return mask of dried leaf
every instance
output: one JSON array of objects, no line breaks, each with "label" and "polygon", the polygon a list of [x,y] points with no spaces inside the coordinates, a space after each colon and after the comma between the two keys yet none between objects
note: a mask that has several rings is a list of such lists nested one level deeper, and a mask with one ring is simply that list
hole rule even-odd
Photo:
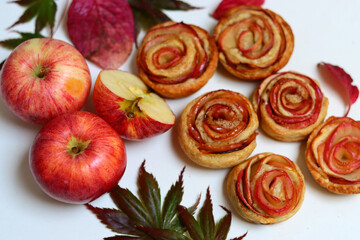
[{"label": "dried leaf", "polygon": [[263,5],[265,0],[222,0],[222,1],[218,6],[212,15],[215,19],[220,19],[223,14],[229,9],[236,6],[241,5],[252,5],[259,6]]},{"label": "dried leaf", "polygon": [[88,59],[104,69],[118,69],[127,59],[132,50],[132,46],[134,41],[134,21],[131,9],[126,0],[109,0],[105,1],[99,0],[73,0],[68,11],[68,18],[67,22],[68,32],[71,40],[79,51]]},{"label": "dried leaf", "polygon": [[348,109],[345,115],[346,116],[347,116],[350,110],[351,106],[355,103],[359,96],[359,88],[354,85],[352,85],[353,81],[353,80],[349,74],[344,71],[341,67],[333,65],[328,63],[323,62],[319,64],[322,65],[326,67],[326,68],[338,82],[342,84],[345,88],[348,95],[349,100],[349,104]]},{"label": "dried leaf", "polygon": [[19,24],[28,22],[29,21],[36,17],[35,24],[35,33],[39,33],[46,25],[50,25],[51,35],[52,37],[55,20],[55,17],[57,9],[57,6],[54,0],[19,0],[17,1],[13,1],[10,3],[14,3],[27,8],[24,12],[16,22],[7,29],[10,29]]}]

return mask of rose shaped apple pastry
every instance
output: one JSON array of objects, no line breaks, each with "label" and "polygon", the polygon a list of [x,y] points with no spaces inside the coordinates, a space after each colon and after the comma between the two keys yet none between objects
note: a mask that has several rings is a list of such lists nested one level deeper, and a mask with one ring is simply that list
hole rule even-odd
[{"label": "rose shaped apple pastry", "polygon": [[150,29],[144,38],[139,48],[137,56],[137,63],[140,76],[147,85],[159,94],[165,97],[172,98],[178,98],[190,95],[198,90],[206,84],[215,71],[218,60],[218,53],[215,42],[211,36],[204,30],[196,26],[169,21],[155,26]]},{"label": "rose shaped apple pastry", "polygon": [[245,80],[257,80],[265,78],[278,71],[286,65],[293,51],[294,45],[294,37],[290,27],[281,16],[267,9],[263,9],[259,7],[242,5],[228,10],[220,19],[214,31],[214,35],[219,51],[219,59],[221,63],[230,73],[239,78]]},{"label": "rose shaped apple pastry", "polygon": [[178,138],[181,147],[188,157],[196,163],[203,166],[211,168],[224,168],[231,167],[245,160],[252,152],[256,145],[256,131],[258,127],[258,121],[257,116],[253,109],[251,104],[248,99],[239,93],[227,90],[217,90],[202,95],[190,102],[183,111],[179,124]]},{"label": "rose shaped apple pastry", "polygon": [[97,114],[106,121],[124,138],[131,140],[140,140],[161,134],[169,130],[175,123],[175,116],[165,100],[154,93],[150,92],[148,88],[140,78],[130,73],[118,70],[102,70],[98,76],[94,86],[93,97],[95,107]]},{"label": "rose shaped apple pastry", "polygon": [[331,117],[315,129],[311,134],[308,139],[305,158],[307,166],[313,177],[322,187],[326,188],[330,191],[339,194],[355,194],[360,193],[360,122],[347,117]]},{"label": "rose shaped apple pastry", "polygon": [[286,220],[293,216],[300,208],[304,198],[305,190],[304,178],[298,166],[291,160],[283,156],[271,153],[261,153],[252,157],[247,161],[240,164],[232,169],[228,175],[226,182],[228,195],[231,203],[241,217],[250,222],[264,224],[272,224],[281,222]]},{"label": "rose shaped apple pastry", "polygon": [[259,114],[260,125],[267,134],[276,139],[282,141],[298,141],[306,138],[316,126],[318,126],[324,119],[326,115],[328,104],[328,100],[323,94],[318,83],[314,80],[304,75],[293,72],[285,72],[272,75],[263,81],[256,90],[253,96],[253,103],[255,111]]}]

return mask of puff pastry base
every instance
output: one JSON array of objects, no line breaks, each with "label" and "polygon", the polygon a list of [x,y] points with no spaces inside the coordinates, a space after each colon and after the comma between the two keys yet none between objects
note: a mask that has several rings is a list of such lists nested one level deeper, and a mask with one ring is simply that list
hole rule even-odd
[{"label": "puff pastry base", "polygon": [[219,50],[219,59],[222,65],[233,75],[243,80],[261,80],[282,69],[288,62],[292,54],[294,46],[294,35],[288,23],[279,15],[270,10],[255,6],[241,5],[228,10],[221,18],[216,27],[213,34]]},{"label": "puff pastry base", "polygon": [[275,74],[264,80],[254,92],[252,101],[256,112],[258,113],[261,127],[269,136],[277,140],[291,142],[305,139],[313,130],[317,126],[322,123],[326,115],[328,106],[328,100],[323,94],[317,81],[302,74],[290,71]]},{"label": "puff pastry base", "polygon": [[182,114],[178,124],[178,138],[180,146],[187,156],[194,162],[202,166],[210,168],[224,168],[231,167],[245,160],[252,152],[256,146],[256,131],[258,127],[258,119],[248,99],[239,93],[227,90],[219,90],[204,94],[193,100],[187,105]]},{"label": "puff pastry base", "polygon": [[304,178],[299,168],[295,163],[283,156],[270,153],[260,153],[233,168],[228,175],[226,181],[226,186],[229,199],[232,205],[243,219],[250,222],[260,224],[275,224],[286,220],[293,216],[301,207],[305,193],[305,189]]},{"label": "puff pastry base", "polygon": [[347,117],[334,117],[332,116],[314,130],[308,138],[306,152],[305,156],[306,164],[313,177],[321,186],[334,193],[341,194],[356,194],[360,193],[360,122]]},{"label": "puff pastry base", "polygon": [[139,47],[136,60],[140,76],[147,85],[160,95],[167,98],[179,98],[187,96],[197,91],[207,83],[214,73],[217,67],[218,61],[218,53],[215,41],[205,30],[197,26],[188,24],[169,21],[157,25],[151,28],[147,33]]}]

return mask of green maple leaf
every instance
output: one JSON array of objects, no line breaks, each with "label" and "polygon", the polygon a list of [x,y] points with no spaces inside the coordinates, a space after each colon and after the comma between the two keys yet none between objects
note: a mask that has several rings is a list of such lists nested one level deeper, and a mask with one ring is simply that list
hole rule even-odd
[{"label": "green maple leaf", "polygon": [[[14,49],[23,42],[29,39],[34,38],[43,38],[44,36],[39,33],[34,33],[22,32],[14,31],[20,35],[20,37],[18,38],[14,38],[0,41],[0,46],[1,46],[8,49]],[[0,64],[0,70],[1,70],[6,60],[5,58]]]},{"label": "green maple leaf", "polygon": [[20,35],[20,37],[18,38],[14,38],[0,41],[0,46],[5,47],[3,48],[13,49],[15,48],[23,42],[29,39],[34,38],[44,38],[44,36],[39,33],[34,33],[24,32],[14,31]]},{"label": "green maple leaf", "polygon": [[48,25],[50,26],[51,36],[53,35],[53,30],[55,21],[55,17],[57,9],[57,6],[54,0],[16,0],[9,3],[14,3],[27,8],[24,12],[15,23],[11,25],[8,29],[10,29],[19,24],[28,22],[35,18],[35,33],[39,33],[44,27]]},{"label": "green maple leaf", "polygon": [[[224,217],[219,220],[217,224],[215,224],[213,213],[213,207],[209,187],[207,190],[206,198],[203,205],[200,210],[197,221],[193,216],[186,208],[180,205],[178,207],[179,215],[181,220],[184,224],[192,240],[225,240],[229,231],[231,223],[231,212],[224,207],[222,207],[226,213]],[[244,238],[246,234],[231,240],[240,240]]]},{"label": "green maple leaf", "polygon": [[[183,197],[183,176],[184,168],[182,171],[177,182],[171,186],[165,197],[163,204],[161,204],[161,196],[159,187],[157,182],[153,175],[149,173],[145,170],[145,160],[139,170],[138,178],[139,196],[138,198],[129,190],[116,186],[110,193],[111,197],[118,209],[100,208],[87,204],[87,208],[93,212],[101,222],[114,232],[121,234],[107,239],[114,239],[123,240],[128,239],[151,240],[189,240],[184,234],[186,229],[180,220],[177,209]],[[200,199],[191,207],[186,209],[189,214],[194,214]]]}]

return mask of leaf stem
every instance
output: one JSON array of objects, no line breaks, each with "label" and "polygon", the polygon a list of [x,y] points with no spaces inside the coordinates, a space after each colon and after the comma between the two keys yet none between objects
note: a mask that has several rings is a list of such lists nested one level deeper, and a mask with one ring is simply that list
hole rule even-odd
[{"label": "leaf stem", "polygon": [[67,12],[69,5],[69,0],[66,0],[65,6],[60,18],[54,30],[52,29],[51,28],[51,33],[50,38],[53,38],[54,34],[56,33],[60,26]]}]

